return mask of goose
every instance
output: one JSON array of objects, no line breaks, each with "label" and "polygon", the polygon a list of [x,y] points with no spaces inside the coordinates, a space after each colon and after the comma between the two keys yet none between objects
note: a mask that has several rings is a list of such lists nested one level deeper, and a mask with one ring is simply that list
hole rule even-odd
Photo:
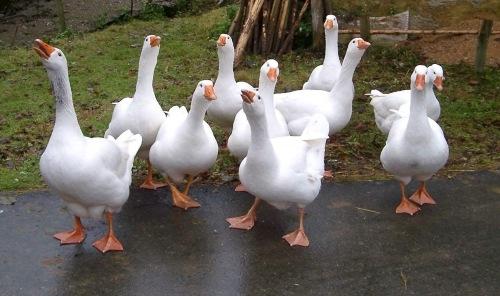
[{"label": "goose", "polygon": [[236,115],[241,109],[240,89],[252,89],[251,85],[245,82],[236,82],[233,69],[234,59],[234,47],[233,42],[230,36],[226,34],[221,34],[217,41],[217,50],[219,65],[219,69],[217,78],[215,82],[215,92],[217,95],[217,100],[211,104],[207,112],[208,118],[225,128],[231,128]]},{"label": "goose", "polygon": [[252,206],[245,215],[226,219],[231,228],[247,230],[252,228],[256,219],[256,210],[262,199],[279,209],[285,209],[295,204],[298,208],[299,227],[294,231],[282,237],[291,245],[309,246],[309,241],[304,228],[304,208],[316,198],[319,193],[324,170],[324,155],[326,140],[328,136],[328,121],[320,114],[313,115],[301,136],[290,136],[271,138],[266,117],[266,105],[265,100],[251,91],[242,90],[242,97],[244,101],[243,108],[251,128],[251,143],[246,157],[241,163],[239,169],[239,176],[240,180],[247,190],[256,197]]},{"label": "goose", "polygon": [[36,38],[33,49],[40,56],[52,86],[56,108],[56,117],[54,127],[46,148],[40,159],[40,170],[43,178],[51,190],[60,196],[70,212],[74,216],[75,226],[73,230],[55,234],[54,237],[59,240],[61,244],[80,244],[85,238],[85,230],[80,219],[89,217],[98,219],[105,216],[108,224],[108,232],[104,237],[94,242],[93,246],[104,253],[108,251],[123,251],[123,246],[114,234],[113,225],[113,214],[119,212],[121,208],[128,198],[131,181],[131,171],[134,158],[140,147],[142,140],[141,135],[134,135],[128,129],[116,138],[109,136],[105,138],[90,138],[83,135],[79,125],[73,104],[71,88],[69,80],[67,61],[62,51]]},{"label": "goose", "polygon": [[296,136],[301,134],[312,116],[317,113],[323,114],[329,123],[329,136],[338,132],[346,126],[351,118],[352,110],[352,103],[354,96],[354,86],[352,80],[354,72],[364,53],[370,44],[360,38],[354,38],[349,44],[341,69],[341,72],[334,86],[330,91],[316,90],[299,90],[287,93],[275,94],[276,107],[283,115],[287,122],[290,135]]},{"label": "goose", "polygon": [[[263,64],[260,70],[259,85],[259,94],[261,98],[263,98],[266,110],[266,119],[269,130],[269,134],[271,138],[289,135],[287,124],[283,116],[274,106],[274,91],[279,73],[279,66],[276,60],[270,59]],[[244,111],[240,110],[237,114],[234,121],[231,135],[229,136],[227,146],[230,153],[234,156],[241,162],[246,156],[251,139],[250,132],[250,127]]]},{"label": "goose", "polygon": [[[195,177],[199,174],[207,171],[212,167],[216,160],[218,153],[218,145],[211,129],[209,125],[203,120],[206,112],[210,105],[216,98],[212,81],[208,80],[202,80],[197,86],[193,94],[190,111],[188,112],[185,107],[173,106],[168,112],[167,118],[160,128],[157,138],[150,150],[150,159],[154,167],[160,170],[170,187],[174,206],[182,208],[186,210],[193,207],[199,207],[200,204],[187,195]],[[179,184],[183,182],[187,174],[187,183],[182,193],[177,189],[175,184]]]},{"label": "goose", "polygon": [[[442,130],[439,125],[426,115],[426,93],[429,89],[426,84],[432,85],[432,78],[426,74],[427,70],[426,66],[418,65],[411,76],[411,96],[409,117],[404,117],[395,121],[389,133],[388,138],[380,156],[381,163],[386,171],[394,175],[394,178],[400,182],[401,196],[401,202],[396,208],[396,213],[406,213],[412,215],[421,209],[413,202],[422,205],[426,203],[431,204],[436,203],[427,191],[425,183],[433,175],[446,164],[449,152],[448,146]],[[421,182],[416,192],[408,199],[405,194],[405,187],[413,177]]]},{"label": "goose", "polygon": [[160,187],[166,186],[166,184],[153,181],[153,169],[151,163],[148,158],[149,154],[149,149],[154,142],[158,131],[160,127],[167,117],[155,97],[152,82],[159,52],[161,38],[158,36],[150,35],[145,38],[143,45],[139,63],[138,76],[135,93],[132,98],[125,98],[116,104],[113,113],[111,121],[108,128],[105,133],[105,137],[109,135],[116,137],[126,130],[130,130],[133,133],[141,135],[143,140],[138,154],[139,158],[146,160],[148,173],[146,178],[140,187],[147,189],[156,189]]},{"label": "goose", "polygon": [[[374,108],[375,121],[379,130],[385,134],[388,134],[393,122],[399,119],[401,114],[406,114],[408,117],[410,106],[411,94],[411,90],[404,90],[391,93],[385,94],[377,90],[373,90],[367,95],[371,97],[370,103]],[[442,90],[444,78],[442,67],[436,63],[428,67],[429,77],[434,84],[426,84],[426,108],[428,116],[435,121],[439,120],[440,112],[440,106],[433,89],[433,85],[440,91]],[[392,112],[392,110],[398,110],[401,112]]]},{"label": "goose", "polygon": [[341,64],[338,53],[338,25],[336,17],[333,15],[327,15],[324,25],[325,31],[325,55],[323,64],[316,67],[312,72],[307,82],[303,86],[303,90],[312,89],[330,91],[334,85],[340,74],[341,68]]}]

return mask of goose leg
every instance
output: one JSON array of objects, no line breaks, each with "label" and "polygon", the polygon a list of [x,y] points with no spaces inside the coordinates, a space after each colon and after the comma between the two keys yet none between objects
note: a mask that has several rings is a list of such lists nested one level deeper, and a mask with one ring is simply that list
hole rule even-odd
[{"label": "goose leg", "polygon": [[331,170],[325,170],[323,176],[326,178],[333,178],[333,174]]},{"label": "goose leg", "polygon": [[408,199],[405,195],[405,185],[401,182],[400,181],[401,195],[401,201],[399,205],[397,206],[396,211],[397,214],[402,213],[404,213],[412,215],[421,209],[415,204]]},{"label": "goose leg", "polygon": [[166,177],[166,181],[170,188],[172,196],[172,201],[174,206],[187,210],[189,208],[193,208],[200,207],[200,204],[187,195],[188,194],[190,187],[193,182],[193,178],[190,174],[188,177],[187,183],[183,192],[180,192],[174,184]]},{"label": "goose leg", "polygon": [[416,203],[420,205],[427,204],[436,204],[435,200],[432,198],[426,189],[425,184],[425,182],[422,182],[417,190],[409,199]]},{"label": "goose leg", "polygon": [[250,230],[254,225],[256,218],[256,210],[260,203],[261,199],[256,197],[253,204],[249,210],[246,214],[242,216],[236,217],[227,218],[226,221],[231,225],[228,227],[233,228],[245,230]]},{"label": "goose leg", "polygon": [[75,224],[75,228],[72,230],[55,234],[54,237],[55,238],[59,240],[61,245],[66,244],[78,244],[82,242],[85,238],[85,230],[81,222],[80,217],[76,216],[74,218]]},{"label": "goose leg", "polygon": [[97,249],[103,253],[105,253],[109,251],[123,251],[123,247],[119,240],[116,237],[113,230],[112,219],[112,214],[108,212],[104,212],[107,220],[108,226],[108,231],[106,235],[102,238],[93,243],[93,246]]},{"label": "goose leg", "polygon": [[304,230],[303,219],[304,221],[304,211],[303,207],[298,209],[299,217],[299,228],[291,233],[287,234],[282,237],[284,239],[292,246],[296,245],[305,247],[309,246],[309,241],[307,236]]},{"label": "goose leg", "polygon": [[167,185],[166,183],[158,183],[153,181],[153,170],[151,162],[148,159],[147,161],[148,166],[147,170],[148,170],[147,176],[143,183],[140,186],[140,188],[155,190],[158,188],[163,187]]},{"label": "goose leg", "polygon": [[235,190],[233,191],[238,192],[245,192],[247,191],[245,186],[241,183],[239,183],[235,188]]}]

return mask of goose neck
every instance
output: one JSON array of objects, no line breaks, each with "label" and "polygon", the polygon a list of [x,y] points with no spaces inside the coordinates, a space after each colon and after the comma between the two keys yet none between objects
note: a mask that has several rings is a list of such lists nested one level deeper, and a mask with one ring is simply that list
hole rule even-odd
[{"label": "goose neck", "polygon": [[139,63],[138,75],[136,87],[136,91],[134,95],[134,99],[139,100],[149,99],[153,98],[156,99],[154,94],[153,87],[153,81],[154,73],[157,62],[157,53],[146,54],[142,53]]},{"label": "goose neck", "polygon": [[327,31],[325,35],[325,55],[324,62],[323,64],[328,66],[338,64],[339,60],[338,49],[338,30],[333,30],[331,31]]},{"label": "goose neck", "polygon": [[419,135],[425,134],[430,128],[427,115],[425,101],[426,89],[423,91],[418,91],[412,86],[411,92],[410,111],[406,133],[406,135],[413,139]]},{"label": "goose neck", "polygon": [[197,99],[193,97],[191,104],[191,106],[186,121],[188,128],[195,129],[201,128],[202,127],[206,111],[207,111],[209,106],[209,102],[207,100],[203,99]]},{"label": "goose neck", "polygon": [[234,52],[228,51],[229,52],[224,52],[223,53],[221,49],[218,49],[219,70],[217,80],[222,79],[229,79],[235,81],[234,76],[233,64],[234,62]]}]

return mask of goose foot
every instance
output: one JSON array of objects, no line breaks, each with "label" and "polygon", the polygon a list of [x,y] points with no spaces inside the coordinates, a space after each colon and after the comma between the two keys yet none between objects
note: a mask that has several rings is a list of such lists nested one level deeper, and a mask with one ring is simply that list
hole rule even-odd
[{"label": "goose foot", "polygon": [[260,204],[260,199],[256,197],[252,206],[246,214],[242,216],[236,217],[227,218],[226,221],[231,225],[228,227],[237,229],[248,230],[252,229],[256,220],[256,210],[259,204]]},{"label": "goose foot", "polygon": [[246,187],[242,184],[241,183],[237,185],[234,191],[237,192],[247,192]]},{"label": "goose foot", "polygon": [[172,195],[172,201],[174,206],[187,210],[189,208],[196,208],[202,206],[186,194],[181,192],[172,184],[170,184],[170,187]]},{"label": "goose foot", "polygon": [[402,197],[400,204],[397,207],[395,211],[397,214],[404,213],[412,215],[419,211],[420,209],[417,205],[412,202],[407,198],[406,197]]},{"label": "goose foot", "polygon": [[155,190],[159,188],[167,186],[169,184],[159,182],[155,182],[151,179],[149,179],[147,178],[140,186],[140,188],[145,189]]},{"label": "goose foot", "polygon": [[82,224],[80,218],[75,216],[75,227],[74,229],[70,231],[62,232],[55,234],[53,237],[59,240],[61,245],[68,244],[78,244],[83,242],[85,238],[85,232]]},{"label": "goose foot", "polygon": [[426,189],[425,184],[423,181],[417,190],[409,199],[416,203],[420,205],[427,204],[436,204],[435,200],[432,198]]},{"label": "goose foot", "polygon": [[108,224],[108,233],[102,238],[94,242],[92,246],[94,247],[103,253],[105,253],[109,251],[123,251],[124,249],[122,245],[118,239],[116,237],[113,230],[112,223],[112,214],[108,212],[106,212],[106,216]]},{"label": "goose foot", "polygon": [[291,246],[295,246],[295,245],[307,247],[309,246],[309,241],[307,236],[305,233],[304,229],[298,229],[290,233],[283,236],[282,238],[286,240],[289,244]]}]

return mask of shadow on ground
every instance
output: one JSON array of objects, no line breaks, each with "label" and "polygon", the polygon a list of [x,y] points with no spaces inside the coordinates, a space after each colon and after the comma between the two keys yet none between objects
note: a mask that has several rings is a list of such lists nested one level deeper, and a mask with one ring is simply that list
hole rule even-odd
[{"label": "shadow on ground", "polygon": [[0,206],[0,295],[334,295],[494,295],[500,288],[500,176],[498,172],[480,172],[430,182],[428,189],[438,202],[438,206],[426,206],[414,217],[396,215],[392,212],[399,198],[399,185],[395,182],[325,183],[319,198],[307,209],[306,228],[312,245],[308,248],[290,248],[280,236],[296,228],[295,208],[282,212],[266,205],[260,209],[258,221],[252,231],[229,230],[224,218],[241,214],[250,206],[252,199],[248,194],[233,192],[230,186],[217,187],[201,186],[193,188],[193,196],[198,198],[203,207],[186,212],[171,207],[170,194],[164,189],[155,192],[133,189],[129,201],[115,219],[117,236],[125,246],[126,252],[102,255],[90,245],[106,231],[105,223],[84,220],[89,235],[81,246],[59,246],[51,234],[71,227],[72,220],[58,198],[47,192],[28,193],[20,197],[14,206]]}]

